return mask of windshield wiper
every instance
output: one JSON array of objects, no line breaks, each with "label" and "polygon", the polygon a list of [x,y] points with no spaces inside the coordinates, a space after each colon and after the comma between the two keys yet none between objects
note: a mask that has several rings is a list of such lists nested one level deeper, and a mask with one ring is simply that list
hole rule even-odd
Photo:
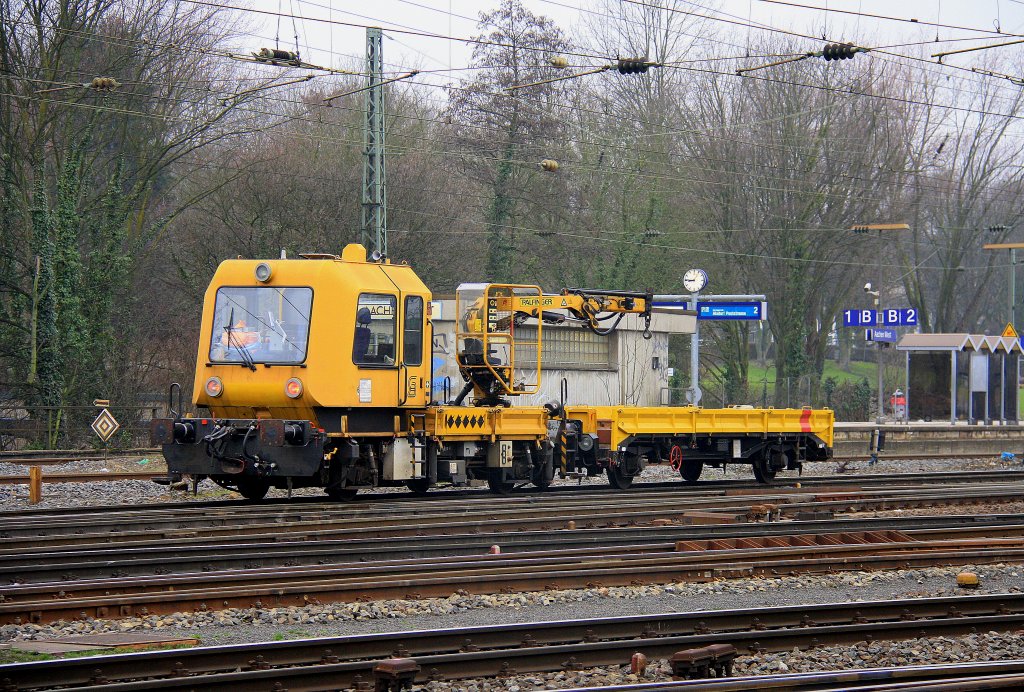
[{"label": "windshield wiper", "polygon": [[239,340],[233,335],[233,329],[234,319],[233,321],[234,308],[232,308],[229,317],[228,324],[224,327],[227,343],[229,350],[233,345],[239,353],[244,365],[254,372],[257,370],[255,363],[251,355],[241,344]]}]

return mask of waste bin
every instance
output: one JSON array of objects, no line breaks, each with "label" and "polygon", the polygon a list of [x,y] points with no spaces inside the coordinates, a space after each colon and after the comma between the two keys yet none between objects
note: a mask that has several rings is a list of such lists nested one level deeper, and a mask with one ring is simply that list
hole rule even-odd
[{"label": "waste bin", "polygon": [[906,397],[900,389],[896,389],[891,396],[889,400],[891,410],[895,420],[906,420],[907,414],[907,408]]}]

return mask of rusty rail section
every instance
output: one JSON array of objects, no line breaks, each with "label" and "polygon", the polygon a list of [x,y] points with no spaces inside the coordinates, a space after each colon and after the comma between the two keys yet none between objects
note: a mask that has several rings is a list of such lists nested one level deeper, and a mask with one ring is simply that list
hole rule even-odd
[{"label": "rusty rail section", "polygon": [[[627,663],[634,652],[642,652],[651,658],[666,657],[679,650],[716,643],[730,643],[742,652],[757,653],[867,640],[960,634],[974,630],[1012,630],[1024,624],[1024,594],[998,594],[961,598],[934,598],[792,606],[563,621],[340,637],[112,655],[0,666],[0,676],[16,690],[40,690],[56,686],[89,685],[89,689],[122,690],[149,689],[148,681],[162,689],[243,690],[268,689],[277,680],[288,690],[337,689],[372,682],[374,665],[391,656],[412,657],[420,667],[417,681],[464,679]],[[1021,669],[992,667],[968,669],[972,672],[1019,673]]]},{"label": "rusty rail section", "polygon": [[455,591],[488,593],[580,588],[584,584],[591,586],[643,585],[685,581],[704,582],[725,578],[786,575],[1024,561],[1024,537],[1004,538],[915,540],[900,531],[871,532],[746,539],[736,546],[716,540],[701,546],[685,541],[667,550],[661,546],[633,551],[599,548],[465,557],[401,560],[308,567],[241,570],[218,572],[13,585],[0,589],[0,624],[44,623],[59,620],[126,617],[221,609],[296,606],[319,603],[402,598],[447,597]]},{"label": "rusty rail section", "polygon": [[767,689],[784,690],[788,692],[844,692],[848,690],[887,692],[914,690],[921,692],[968,692],[976,690],[1024,690],[1024,659],[974,663],[960,663],[857,669],[809,673],[794,673],[736,677],[718,680],[698,680],[564,689],[564,692],[662,692],[666,690],[684,690],[688,692],[760,692]]},{"label": "rusty rail section", "polygon": [[234,506],[220,509],[155,510],[151,512],[130,510],[96,514],[18,517],[16,513],[0,517],[0,550],[18,549],[35,551],[63,546],[81,546],[117,543],[143,543],[158,537],[174,541],[198,537],[242,542],[257,537],[273,541],[289,534],[322,537],[328,534],[383,538],[414,537],[430,533],[464,533],[468,525],[481,532],[516,532],[576,526],[582,528],[650,525],[656,521],[678,524],[706,523],[710,520],[734,523],[745,520],[755,506],[774,506],[784,516],[793,517],[805,512],[843,512],[960,505],[1024,500],[1024,484],[983,485],[946,488],[859,490],[828,488],[808,492],[803,488],[787,491],[773,490],[757,495],[718,493],[703,495],[664,493],[655,497],[628,495],[617,498],[553,498],[549,500],[505,503],[479,500],[466,503],[429,502],[388,505],[381,503],[354,506],[316,505]]},{"label": "rusty rail section", "polygon": [[[281,540],[250,543],[218,542],[208,543],[196,538],[170,542],[158,539],[145,544],[133,543],[126,546],[88,546],[50,551],[0,550],[0,584],[21,584],[53,581],[72,587],[77,580],[179,573],[300,566],[483,555],[496,543],[506,555],[531,552],[579,550],[599,546],[607,551],[637,552],[672,549],[682,541],[738,541],[792,535],[795,530],[806,536],[828,533],[851,533],[899,530],[919,541],[946,538],[1012,537],[1024,535],[1024,528],[1019,515],[942,516],[846,519],[697,526],[655,526],[502,533],[470,533],[391,539],[349,537],[340,539],[321,537],[316,541],[300,535]],[[730,547],[751,547],[735,543]]]}]

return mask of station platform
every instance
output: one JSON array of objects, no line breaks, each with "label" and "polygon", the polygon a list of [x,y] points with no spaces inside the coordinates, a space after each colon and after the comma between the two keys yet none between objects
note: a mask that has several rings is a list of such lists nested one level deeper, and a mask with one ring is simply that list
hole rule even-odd
[{"label": "station platform", "polygon": [[901,453],[916,456],[932,454],[937,455],[962,455],[997,456],[1004,452],[1011,452],[1020,457],[1024,454],[1024,425],[1001,425],[969,424],[965,421],[956,424],[931,422],[889,423],[878,424],[871,422],[839,422],[835,424],[834,448],[836,457],[843,457],[866,454],[870,447],[872,436],[876,429],[885,432],[884,454],[888,456]]}]

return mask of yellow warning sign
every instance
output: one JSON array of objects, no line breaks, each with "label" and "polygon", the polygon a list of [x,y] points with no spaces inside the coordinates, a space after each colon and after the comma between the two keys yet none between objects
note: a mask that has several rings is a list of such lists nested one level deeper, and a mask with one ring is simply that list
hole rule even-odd
[{"label": "yellow warning sign", "polygon": [[1018,334],[1011,323],[1008,323],[1000,336],[1005,337],[1017,338]]}]

